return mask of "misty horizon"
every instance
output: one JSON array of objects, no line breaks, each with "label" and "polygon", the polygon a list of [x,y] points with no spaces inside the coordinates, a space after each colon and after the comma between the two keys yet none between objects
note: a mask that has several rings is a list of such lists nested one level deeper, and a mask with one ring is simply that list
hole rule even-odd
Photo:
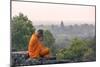
[{"label": "misty horizon", "polygon": [[[32,24],[35,25],[60,25],[62,20],[60,21],[32,21]],[[63,21],[63,23],[65,26],[70,25],[75,25],[75,24],[79,25],[83,24],[87,24],[92,25],[90,24],[95,25],[95,22],[93,23],[94,22],[90,23],[86,22],[82,21],[84,22],[80,21],[75,22],[73,21]]]}]

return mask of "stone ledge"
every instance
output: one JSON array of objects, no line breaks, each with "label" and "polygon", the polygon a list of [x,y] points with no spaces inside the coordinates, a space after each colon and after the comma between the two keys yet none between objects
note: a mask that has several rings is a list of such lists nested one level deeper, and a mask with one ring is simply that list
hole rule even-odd
[{"label": "stone ledge", "polygon": [[18,52],[11,52],[11,65],[14,66],[24,66],[33,65],[37,65],[50,64],[64,63],[69,63],[71,61],[67,60],[57,60],[55,56],[50,57],[49,59],[45,58],[34,59],[30,59],[27,54],[29,53],[26,51],[20,51]]}]

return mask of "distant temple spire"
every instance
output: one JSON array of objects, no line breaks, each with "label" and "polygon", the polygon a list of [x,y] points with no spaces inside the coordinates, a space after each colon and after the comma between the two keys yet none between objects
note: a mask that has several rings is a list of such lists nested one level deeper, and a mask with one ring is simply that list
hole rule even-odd
[{"label": "distant temple spire", "polygon": [[64,24],[62,20],[60,25],[63,29],[64,28]]}]

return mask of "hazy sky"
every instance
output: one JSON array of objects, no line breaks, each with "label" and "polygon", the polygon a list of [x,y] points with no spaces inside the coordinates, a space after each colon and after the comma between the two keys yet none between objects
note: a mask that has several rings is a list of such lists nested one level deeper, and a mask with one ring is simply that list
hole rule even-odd
[{"label": "hazy sky", "polygon": [[56,4],[52,4],[38,3],[22,2],[17,2],[13,1],[12,4],[12,16],[18,15],[20,12],[27,16],[28,16],[28,17],[35,25],[44,24],[60,24],[61,20],[63,20],[64,24],[81,24],[86,23],[91,24],[95,24],[95,7],[91,6],[86,6],[70,5]]}]

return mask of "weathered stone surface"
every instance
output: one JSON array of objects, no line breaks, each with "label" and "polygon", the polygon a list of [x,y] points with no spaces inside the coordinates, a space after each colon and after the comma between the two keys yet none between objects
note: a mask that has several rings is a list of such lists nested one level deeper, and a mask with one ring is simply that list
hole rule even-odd
[{"label": "weathered stone surface", "polygon": [[19,52],[12,52],[11,55],[11,65],[14,66],[22,66],[35,65],[49,64],[65,63],[69,63],[71,61],[65,60],[58,60],[60,61],[56,60],[56,57],[54,56],[50,57],[49,59],[45,58],[34,59],[30,59],[28,56],[28,52],[26,51],[21,51]]}]

